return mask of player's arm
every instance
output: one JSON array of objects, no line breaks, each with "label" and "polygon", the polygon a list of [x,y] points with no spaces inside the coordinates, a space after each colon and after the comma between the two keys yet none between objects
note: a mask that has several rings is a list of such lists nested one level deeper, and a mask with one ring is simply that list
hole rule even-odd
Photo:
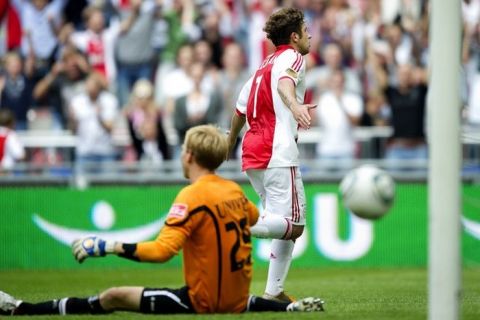
[{"label": "player's arm", "polygon": [[228,149],[227,160],[231,153],[236,143],[238,135],[245,124],[246,120],[246,119],[245,115],[239,114],[236,112],[232,115],[231,126],[228,136]]},{"label": "player's arm", "polygon": [[131,259],[147,262],[163,262],[167,261],[177,254],[182,248],[187,238],[187,234],[182,227],[175,227],[165,226],[162,230],[157,238],[153,241],[143,242],[136,244],[134,252],[130,256],[125,249],[125,244],[122,248],[124,252],[119,254],[120,256]]},{"label": "player's arm", "polygon": [[103,257],[109,254],[115,255],[132,260],[154,262],[163,262],[167,261],[179,252],[183,245],[186,239],[186,235],[180,231],[173,228],[165,227],[159,235],[156,240],[136,243],[125,243],[117,241],[106,240],[93,236],[75,240],[72,244],[72,251],[77,261],[82,262],[89,257]]},{"label": "player's arm", "polygon": [[308,110],[316,107],[316,104],[307,104],[301,105],[297,100],[295,90],[295,82],[291,78],[283,77],[279,80],[277,90],[283,102],[286,106],[292,113],[295,119],[303,129],[309,129],[311,124],[311,117]]},{"label": "player's arm", "polygon": [[192,190],[187,187],[180,192],[171,207],[164,226],[161,230],[158,236],[154,241],[150,241],[135,243],[125,243],[117,241],[108,240],[104,240],[94,236],[75,240],[72,244],[72,251],[77,261],[82,262],[89,257],[102,257],[111,254],[125,258],[138,261],[163,262],[168,260],[179,252],[193,229],[194,229],[196,220],[189,217],[188,205]]},{"label": "player's arm", "polygon": [[313,104],[302,104],[297,100],[296,87],[303,76],[305,72],[305,60],[301,54],[292,50],[288,50],[279,56],[274,65],[274,70],[275,74],[278,74],[277,91],[282,101],[285,105],[292,113],[293,117],[300,126],[305,129],[309,129],[311,122],[311,117],[308,110],[317,106]]},{"label": "player's arm", "polygon": [[119,29],[120,34],[124,34],[128,32],[131,28],[135,22],[139,15],[141,5],[142,1],[140,0],[133,0],[135,1],[130,1],[131,10],[131,14],[124,20],[121,22],[120,27],[120,31]]},{"label": "player's arm", "polygon": [[165,226],[155,240],[136,243],[125,243],[117,241],[106,240],[93,236],[75,240],[72,244],[72,251],[77,261],[82,262],[89,257],[103,257],[108,254],[117,256],[136,261],[161,262],[167,261],[180,251],[186,239],[186,234],[179,228]]},{"label": "player's arm", "polygon": [[229,148],[227,158],[231,153],[236,143],[237,138],[239,134],[246,122],[246,118],[245,116],[249,93],[252,85],[253,77],[251,77],[243,86],[236,103],[236,108],[231,121],[231,125],[228,137]]}]

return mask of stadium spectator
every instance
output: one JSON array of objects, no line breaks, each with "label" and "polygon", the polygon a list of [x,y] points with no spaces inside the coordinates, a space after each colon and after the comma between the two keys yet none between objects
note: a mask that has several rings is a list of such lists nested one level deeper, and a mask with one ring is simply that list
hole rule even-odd
[{"label": "stadium spectator", "polygon": [[379,90],[371,90],[367,96],[365,110],[362,117],[361,126],[384,126],[388,125],[388,121],[391,117],[390,112],[390,108],[386,101],[384,93]]},{"label": "stadium spectator", "polygon": [[[387,103],[386,98],[382,90],[378,89],[372,90],[368,93],[365,104],[365,110],[360,121],[360,127],[384,127],[389,125],[389,121],[391,117],[391,111],[390,107]],[[370,144],[368,157],[378,159],[384,157],[384,148],[385,144],[384,138],[376,137],[372,137],[368,144]]]},{"label": "stadium spectator", "polygon": [[[377,90],[378,91],[382,91],[383,81],[390,83],[395,83],[396,79],[393,74],[396,67],[395,66],[392,51],[387,41],[367,39],[366,44],[366,58],[364,68],[364,87],[366,92]],[[386,77],[386,79],[377,76],[380,74]]]},{"label": "stadium spectator", "polygon": [[194,55],[193,46],[190,44],[181,45],[176,58],[176,64],[172,69],[165,73],[163,78],[159,79],[157,78],[159,86],[156,93],[158,101],[162,103],[169,110],[173,110],[174,100],[179,97],[186,94],[192,90],[193,85],[188,73],[189,68],[194,61]]},{"label": "stadium spectator", "polygon": [[98,171],[104,163],[109,162],[115,159],[115,150],[111,135],[114,122],[116,119],[118,111],[118,102],[115,96],[105,89],[102,75],[94,72],[87,77],[85,85],[85,92],[74,97],[71,102],[70,109],[71,121],[77,137],[76,154],[77,169],[81,172],[90,171]]},{"label": "stadium spectator", "polygon": [[21,22],[23,33],[21,50],[24,57],[33,56],[35,59],[35,78],[43,77],[49,70],[55,59],[59,45],[57,36],[62,25],[62,13],[67,0],[36,0],[32,1],[24,0],[12,0],[21,18]]},{"label": "stadium spectator", "polygon": [[32,59],[27,59],[24,64],[21,57],[17,52],[8,52],[4,58],[4,73],[0,78],[0,108],[4,109],[8,109],[12,111],[16,120],[15,130],[26,130],[28,127],[28,120],[27,115],[29,110],[33,105],[33,99],[32,95],[33,87],[33,80],[32,78],[34,69]]},{"label": "stadium spectator", "polygon": [[202,32],[201,38],[208,43],[211,49],[211,61],[217,68],[221,68],[222,64],[221,61],[225,45],[233,40],[233,26],[232,15],[227,5],[226,1],[214,1],[213,6],[203,6],[207,8],[202,11],[202,18],[199,24]]},{"label": "stadium spectator", "polygon": [[377,37],[378,30],[380,26],[380,10],[378,1],[360,0],[354,0],[349,3],[355,2],[356,6],[351,5],[355,13],[355,20],[352,26],[351,35],[352,67],[360,72],[362,72],[365,66],[366,52],[366,43]]},{"label": "stadium spectator", "polygon": [[425,137],[425,132],[427,84],[426,72],[420,68],[416,68],[408,64],[398,66],[397,75],[397,85],[389,85],[386,80],[387,76],[383,74],[384,70],[378,67],[378,76],[386,97],[391,109],[391,118],[390,122],[393,128],[393,135],[387,147],[385,157],[394,165],[398,167],[402,164],[400,161],[412,159],[418,159],[423,160],[427,159],[427,147]]},{"label": "stadium spectator", "polygon": [[[161,51],[159,64],[156,71],[155,81],[156,85],[155,94],[155,99],[162,105],[169,105],[173,108],[173,101],[168,102],[171,91],[167,83],[176,87],[174,91],[176,92],[181,89],[183,89],[181,85],[177,85],[171,80],[170,76],[171,71],[176,69],[179,65],[185,71],[186,60],[192,61],[193,58],[187,59],[186,46],[200,38],[201,31],[195,23],[195,8],[193,0],[173,0],[170,8],[165,8],[162,10],[161,19],[165,22],[166,34],[165,44]],[[185,90],[188,92],[191,87]]]},{"label": "stadium spectator", "polygon": [[128,124],[129,133],[136,153],[137,160],[157,165],[161,163],[163,159],[170,159],[170,152],[165,133],[163,128],[161,112],[153,100],[153,85],[149,80],[141,79],[135,82],[129,102],[125,108],[124,111]]},{"label": "stadium spectator", "polygon": [[[471,129],[476,130],[480,129],[480,24],[473,22],[471,17],[466,19],[464,26],[464,36],[462,46],[463,65],[465,72],[464,82],[465,94],[465,102],[466,106],[464,114],[464,123],[468,125]],[[472,160],[480,159],[480,145],[471,144],[466,146],[466,157]],[[462,3],[467,8],[471,7],[476,10],[475,16],[480,15],[480,3],[478,0],[474,5],[473,0],[470,4]],[[474,14],[474,12],[463,13],[467,17]]]},{"label": "stadium spectator", "polygon": [[89,0],[77,0],[73,1],[69,0],[66,5],[64,9],[64,16],[65,20],[73,25],[75,30],[85,29],[84,20],[82,14],[85,8],[88,7],[89,3],[93,1]]},{"label": "stadium spectator", "polygon": [[199,62],[194,62],[189,69],[189,75],[193,82],[193,88],[191,92],[186,95],[176,99],[174,113],[174,124],[181,143],[183,142],[187,130],[192,127],[203,124],[215,124],[219,121],[219,116],[223,108],[220,93],[216,91],[211,92],[201,87],[205,76],[205,66]]},{"label": "stadium spectator", "polygon": [[152,262],[161,263],[169,260],[183,250],[185,286],[179,289],[134,287],[116,287],[108,289],[97,295],[87,298],[67,298],[39,303],[30,303],[15,299],[11,296],[0,291],[0,311],[5,314],[18,315],[53,314],[104,314],[119,310],[152,314],[237,313],[248,311],[323,311],[323,303],[320,299],[310,297],[294,302],[276,302],[249,295],[252,273],[250,227],[258,220],[258,209],[245,196],[240,186],[215,174],[216,170],[224,160],[228,150],[228,145],[224,134],[212,126],[199,126],[188,131],[182,150],[182,164],[184,175],[191,183],[179,192],[170,210],[164,226],[155,240],[137,243],[123,243],[119,241],[103,240],[94,236],[76,240],[72,243],[72,250],[76,259],[81,262],[90,257],[102,257],[108,254],[141,262]]},{"label": "stadium spectator", "polygon": [[334,43],[338,44],[343,54],[343,58],[346,65],[352,65],[352,30],[356,16],[352,7],[348,0],[331,0],[323,15],[322,22],[321,36],[323,45]]},{"label": "stadium spectator", "polygon": [[307,25],[308,30],[310,30],[312,34],[310,52],[309,56],[317,63],[318,63],[320,59],[319,54],[321,52],[322,40],[322,36],[320,32],[312,32],[315,30],[321,31],[322,20],[325,10],[327,7],[327,2],[324,0],[295,0],[293,2],[295,7],[303,11],[305,16],[305,21]]},{"label": "stadium spectator", "polygon": [[23,145],[20,141],[15,131],[15,121],[14,114],[10,110],[6,109],[0,109],[0,174],[5,171],[9,171],[14,167],[15,163],[19,161],[24,159],[25,155],[25,151]]},{"label": "stadium spectator", "polygon": [[196,14],[194,0],[172,0],[172,5],[164,10],[162,14],[163,19],[165,20],[168,26],[168,41],[161,55],[161,63],[174,64],[179,49],[185,42],[193,42],[199,39],[201,34],[201,30],[195,22]]},{"label": "stadium spectator", "polygon": [[170,145],[178,145],[178,136],[174,124],[174,116],[175,100],[188,94],[193,88],[193,83],[188,73],[193,61],[193,48],[191,44],[186,44],[179,48],[177,59],[177,64],[175,68],[165,73],[163,78],[158,79],[155,95],[156,99],[163,108],[165,119],[165,128],[167,135],[167,140]]},{"label": "stadium spectator", "polygon": [[384,0],[380,0],[382,23],[388,25],[393,23],[398,20],[402,27],[408,29],[414,28],[415,23],[420,17],[422,11],[422,7],[424,3],[428,2],[428,0],[426,1]]},{"label": "stadium spectator", "polygon": [[93,70],[102,75],[109,86],[113,85],[116,75],[115,54],[114,56],[115,43],[120,35],[126,33],[131,27],[137,18],[141,1],[135,0],[132,4],[132,10],[130,15],[125,19],[120,22],[113,22],[106,28],[105,20],[102,8],[91,5],[84,10],[84,15],[86,23],[87,29],[83,31],[75,31],[73,25],[69,24],[62,29],[60,37],[63,42],[71,43],[83,53],[86,55],[87,59]]},{"label": "stadium spectator", "polygon": [[480,1],[476,0],[463,0],[461,4],[462,14],[463,19],[465,23],[465,25],[471,28],[477,26],[480,18]]},{"label": "stadium spectator", "polygon": [[117,95],[121,106],[126,105],[129,94],[135,82],[140,79],[151,79],[153,75],[153,64],[155,51],[151,43],[153,28],[159,8],[156,4],[156,0],[148,0],[144,1],[138,0],[128,0],[126,1],[115,1],[115,6],[122,20],[128,19],[133,11],[138,10],[138,16],[135,20],[130,28],[116,41],[115,48],[115,55],[118,73],[117,80]]},{"label": "stadium spectator", "polygon": [[332,43],[325,46],[323,50],[323,57],[326,65],[316,67],[310,70],[306,76],[306,85],[308,89],[316,89],[315,95],[320,95],[328,86],[328,82],[332,74],[336,70],[342,70],[345,78],[345,89],[350,92],[361,94],[362,92],[362,87],[358,73],[354,69],[344,66],[342,49],[338,44]]},{"label": "stadium spectator", "polygon": [[283,8],[272,14],[266,22],[264,29],[268,37],[276,47],[276,51],[268,56],[252,77],[246,82],[239,96],[229,135],[229,145],[230,151],[234,148],[239,132],[248,120],[248,128],[242,141],[242,170],[246,171],[252,185],[261,199],[264,210],[258,222],[252,229],[252,234],[257,237],[272,238],[270,262],[266,288],[264,297],[277,300],[291,301],[290,297],[284,293],[284,282],[288,273],[295,241],[303,233],[306,213],[306,200],[298,160],[299,151],[296,143],[298,126],[307,129],[311,126],[311,117],[308,111],[316,105],[302,104],[305,93],[305,60],[303,56],[309,53],[310,35],[306,27],[302,11],[292,8]]},{"label": "stadium spectator", "polygon": [[[229,128],[234,111],[233,106],[235,106],[236,100],[244,84],[249,79],[249,74],[245,67],[246,65],[244,52],[240,44],[234,42],[226,45],[222,58],[222,63],[223,67],[219,72],[218,79],[218,83],[221,93],[223,105],[219,118],[218,123],[221,128]],[[239,145],[240,139],[237,139],[238,143],[232,151],[232,157],[236,158],[237,150]]]},{"label": "stadium spectator", "polygon": [[[466,84],[468,97],[467,98],[469,107],[473,107],[473,109],[469,116],[479,117],[476,110],[476,104],[475,100],[477,99],[480,75],[480,24],[464,23],[463,31],[462,52],[463,68],[464,66]],[[480,122],[480,119],[476,120]]]},{"label": "stadium spectator", "polygon": [[203,64],[205,70],[204,75],[202,82],[202,86],[205,90],[209,91],[213,91],[218,85],[218,67],[214,63],[212,54],[213,54],[211,45],[206,41],[201,39],[193,44],[194,56],[194,61]]},{"label": "stadium spectator", "polygon": [[355,157],[356,143],[354,139],[352,130],[359,125],[364,108],[362,98],[359,94],[350,92],[345,89],[345,78],[344,74],[340,69],[332,72],[329,81],[329,89],[320,96],[316,110],[316,119],[322,131],[322,137],[317,146],[317,154],[321,160],[327,160],[335,166],[339,165],[350,166]]},{"label": "stadium spectator", "polygon": [[38,101],[46,101],[46,105],[51,105],[56,112],[61,116],[61,127],[64,128],[68,127],[66,116],[68,112],[68,107],[73,97],[85,91],[85,81],[86,77],[90,71],[90,66],[85,57],[77,49],[72,46],[66,45],[62,51],[61,58],[54,63],[48,74],[37,83],[34,88],[33,93],[34,98]]},{"label": "stadium spectator", "polygon": [[386,26],[385,31],[385,37],[388,42],[393,54],[393,60],[396,65],[401,65],[415,63],[413,54],[414,48],[414,42],[411,36],[398,24],[394,24]]},{"label": "stadium spectator", "polygon": [[245,11],[247,15],[248,23],[247,38],[248,36],[247,53],[247,59],[250,73],[253,73],[260,66],[262,62],[268,55],[272,53],[275,49],[267,38],[263,28],[268,17],[277,9],[279,4],[277,0],[260,0],[250,2]]}]

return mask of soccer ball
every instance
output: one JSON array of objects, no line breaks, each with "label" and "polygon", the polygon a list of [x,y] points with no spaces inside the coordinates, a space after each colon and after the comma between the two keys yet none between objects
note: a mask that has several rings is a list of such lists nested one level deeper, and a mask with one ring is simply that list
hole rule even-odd
[{"label": "soccer ball", "polygon": [[378,219],[384,216],[392,206],[395,194],[395,183],[392,177],[386,172],[372,165],[363,165],[348,172],[342,180],[340,184],[340,192],[344,203],[348,209],[358,217],[366,219]]}]

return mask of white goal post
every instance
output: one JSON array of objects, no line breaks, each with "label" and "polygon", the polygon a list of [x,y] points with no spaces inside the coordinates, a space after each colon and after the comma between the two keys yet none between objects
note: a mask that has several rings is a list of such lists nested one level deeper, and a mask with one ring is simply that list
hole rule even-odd
[{"label": "white goal post", "polygon": [[460,85],[459,76],[461,65],[461,33],[462,23],[460,7],[462,2],[458,0],[432,0],[430,16],[430,76],[428,110],[429,163],[429,192],[428,196],[429,206],[428,285],[428,320],[455,320],[459,318],[460,310],[461,276],[461,252],[460,195],[461,181],[460,176],[461,162],[460,125]]}]

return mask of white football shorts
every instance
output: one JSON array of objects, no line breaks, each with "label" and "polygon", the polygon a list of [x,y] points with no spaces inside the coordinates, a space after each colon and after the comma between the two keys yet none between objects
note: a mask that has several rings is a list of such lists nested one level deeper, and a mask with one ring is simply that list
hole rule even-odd
[{"label": "white football shorts", "polygon": [[261,199],[264,212],[264,214],[275,214],[291,220],[292,224],[297,225],[305,225],[306,211],[306,200],[305,193],[300,171],[297,167],[277,167],[279,168],[256,169],[250,169],[246,171],[252,186]]}]

